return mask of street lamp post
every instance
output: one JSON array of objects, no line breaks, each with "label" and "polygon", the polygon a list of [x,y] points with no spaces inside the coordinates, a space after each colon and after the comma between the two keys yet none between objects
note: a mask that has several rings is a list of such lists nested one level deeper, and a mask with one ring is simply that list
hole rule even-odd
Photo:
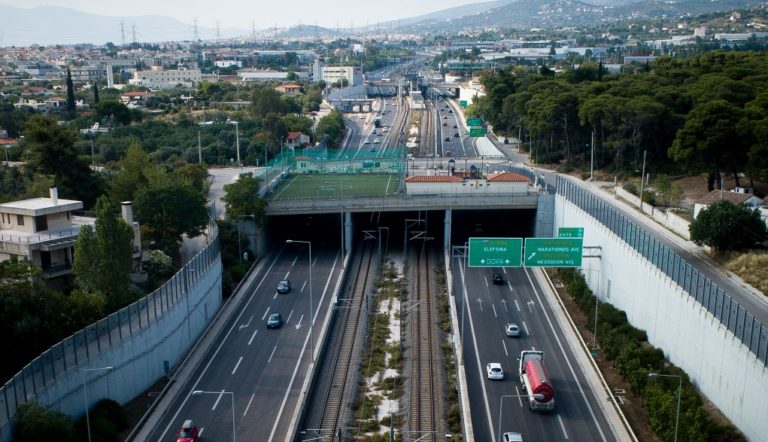
[{"label": "street lamp post", "polygon": [[89,406],[87,396],[87,392],[85,376],[85,372],[106,371],[112,371],[114,367],[110,366],[105,367],[86,369],[81,369],[81,375],[83,386],[84,401],[85,407],[86,423],[87,429],[88,441],[91,442],[91,433],[89,415]]},{"label": "street lamp post", "polygon": [[309,280],[310,306],[310,316],[309,320],[310,336],[310,349],[312,362],[314,363],[315,359],[313,337],[314,310],[313,305],[312,282],[312,250],[311,241],[295,240],[287,239],[285,244],[291,244],[296,243],[303,244],[307,244],[309,248],[308,260]]},{"label": "street lamp post", "polygon": [[650,379],[655,379],[659,377],[664,377],[677,378],[679,382],[678,389],[678,393],[676,409],[676,414],[674,436],[674,442],[677,442],[678,429],[680,409],[681,396],[682,376],[678,375],[663,374],[657,373],[649,373],[648,375]]},{"label": "street lamp post", "polygon": [[223,391],[210,391],[196,390],[191,393],[196,396],[207,394],[213,394],[218,395],[225,394],[229,394],[231,398],[232,418],[232,441],[236,442],[235,412],[234,393],[235,392],[222,390]]},{"label": "street lamp post", "polygon": [[501,425],[502,414],[503,400],[505,398],[523,398],[523,397],[527,398],[532,397],[538,400],[541,400],[545,397],[541,394],[535,394],[531,395],[527,394],[518,394],[516,395],[501,395],[499,405],[499,413],[497,425],[497,431],[499,442],[502,440]]}]

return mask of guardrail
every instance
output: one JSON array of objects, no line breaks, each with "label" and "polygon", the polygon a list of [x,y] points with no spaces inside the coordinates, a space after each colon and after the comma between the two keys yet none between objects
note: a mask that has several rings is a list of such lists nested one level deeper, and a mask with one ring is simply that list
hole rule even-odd
[{"label": "guardrail", "polygon": [[768,328],[757,319],[714,282],[672,250],[608,203],[590,192],[565,178],[558,176],[556,182],[558,193],[601,223],[660,270],[705,308],[761,361],[764,365],[768,367]]}]

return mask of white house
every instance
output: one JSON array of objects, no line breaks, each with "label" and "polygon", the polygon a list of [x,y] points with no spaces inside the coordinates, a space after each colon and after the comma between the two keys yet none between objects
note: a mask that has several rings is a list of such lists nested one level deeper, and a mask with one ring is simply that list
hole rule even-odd
[{"label": "white house", "polygon": [[726,200],[737,205],[746,205],[756,209],[764,205],[764,201],[758,197],[750,193],[745,193],[729,191],[714,190],[694,203],[694,219],[698,216],[699,212],[703,209],[722,200]]}]

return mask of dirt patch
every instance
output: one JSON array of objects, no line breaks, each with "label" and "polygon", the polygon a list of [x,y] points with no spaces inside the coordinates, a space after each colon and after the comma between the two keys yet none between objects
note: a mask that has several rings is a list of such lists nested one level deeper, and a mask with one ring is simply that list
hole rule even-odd
[{"label": "dirt patch", "polygon": [[[613,366],[611,362],[605,359],[598,348],[598,355],[595,360],[604,378],[612,391],[623,391],[623,393],[615,395],[623,402],[621,408],[638,440],[643,441],[661,441],[651,429],[648,411],[642,404],[641,398],[630,391],[628,384]],[[554,269],[548,269],[547,273],[554,283],[558,294],[566,309],[576,325],[578,331],[586,343],[594,342],[593,323],[578,307],[565,289]]]}]

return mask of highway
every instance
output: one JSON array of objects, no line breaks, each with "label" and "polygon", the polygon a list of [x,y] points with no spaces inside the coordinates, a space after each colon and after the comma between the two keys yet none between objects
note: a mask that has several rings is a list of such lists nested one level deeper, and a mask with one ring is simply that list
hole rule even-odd
[{"label": "highway", "polygon": [[[504,270],[505,282],[502,286],[491,284],[491,275],[503,270],[486,268],[463,268],[462,260],[454,259],[454,284],[460,324],[467,330],[463,338],[465,364],[475,441],[498,441],[499,415],[502,410],[501,432],[520,431],[526,440],[545,441],[569,440],[588,441],[610,441],[615,440],[597,403],[599,399],[588,389],[587,384],[561,331],[556,327],[552,311],[530,271],[518,268]],[[517,372],[517,360],[520,350],[533,349],[545,352],[545,366],[555,390],[556,411],[549,414],[528,411],[525,397],[513,397],[524,394]],[[504,370],[504,380],[488,380],[484,366],[490,362],[500,362]],[[505,322],[515,322],[522,328],[522,336],[518,338],[507,337],[503,329]],[[462,286],[468,288],[465,305]]]},{"label": "highway", "polygon": [[[192,376],[183,380],[185,394],[179,395],[165,412],[147,440],[171,441],[185,419],[192,419],[200,429],[203,440],[231,440],[233,428],[232,402],[234,401],[234,424],[238,439],[268,441],[280,439],[288,432],[288,424],[294,413],[298,399],[298,394],[309,366],[311,345],[316,347],[317,334],[330,302],[331,292],[335,287],[341,264],[337,244],[315,242],[312,254],[313,302],[316,320],[314,341],[310,340],[310,310],[308,252],[305,244],[287,244],[274,256],[268,258],[262,272],[253,279],[253,284],[237,296],[243,297],[241,306],[210,348]],[[265,322],[268,315],[274,312],[281,312],[285,324],[280,329],[267,329]],[[289,294],[277,294],[276,284],[285,277],[291,281],[292,289]],[[191,393],[198,390],[207,392],[196,395]]]}]

